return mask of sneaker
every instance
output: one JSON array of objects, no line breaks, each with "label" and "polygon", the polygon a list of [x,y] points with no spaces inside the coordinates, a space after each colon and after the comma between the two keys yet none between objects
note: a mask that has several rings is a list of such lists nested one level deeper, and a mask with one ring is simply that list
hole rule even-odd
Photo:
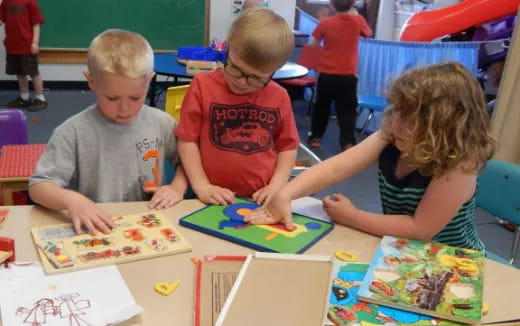
[{"label": "sneaker", "polygon": [[31,105],[31,101],[30,99],[26,100],[24,100],[20,97],[17,98],[7,103],[7,107],[18,108],[23,108],[28,107]]},{"label": "sneaker", "polygon": [[319,138],[313,138],[309,137],[307,142],[310,147],[315,148],[319,148],[321,146],[321,142]]},{"label": "sneaker", "polygon": [[48,103],[46,102],[48,101],[43,101],[37,98],[35,99],[34,99],[32,103],[28,109],[31,112],[37,112],[42,110],[46,108]]}]

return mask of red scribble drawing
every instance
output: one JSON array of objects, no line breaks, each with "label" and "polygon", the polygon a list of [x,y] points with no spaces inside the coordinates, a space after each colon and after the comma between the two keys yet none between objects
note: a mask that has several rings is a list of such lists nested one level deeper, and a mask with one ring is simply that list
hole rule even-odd
[{"label": "red scribble drawing", "polygon": [[90,308],[90,300],[76,300],[79,296],[78,292],[73,294],[65,294],[55,299],[59,302],[61,302],[59,305],[59,313],[61,318],[68,318],[70,326],[91,326],[88,322],[80,317],[86,314],[83,310]]},{"label": "red scribble drawing", "polygon": [[54,305],[54,301],[52,299],[44,298],[35,302],[31,308],[18,307],[16,312],[16,316],[28,314],[23,321],[24,324],[29,324],[32,326],[41,326],[42,324],[46,324],[48,314],[49,315],[57,316],[58,312],[58,307]]},{"label": "red scribble drawing", "polygon": [[[53,299],[43,298],[45,299],[40,299],[33,304],[31,308],[17,307],[16,316],[22,315],[26,315],[23,321],[24,324],[29,324],[32,326],[41,326],[47,324],[48,316],[64,319],[67,318],[69,326],[92,326],[81,317],[87,314],[84,310],[91,308],[89,300],[79,300],[79,293],[74,293],[72,294],[64,294],[59,297]],[[53,322],[49,321],[50,325]]]}]

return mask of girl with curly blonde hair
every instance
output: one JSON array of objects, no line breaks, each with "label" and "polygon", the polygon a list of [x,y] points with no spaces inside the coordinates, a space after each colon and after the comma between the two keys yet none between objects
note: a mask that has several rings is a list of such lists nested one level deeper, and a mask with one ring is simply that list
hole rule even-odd
[{"label": "girl with curly blonde hair", "polygon": [[477,81],[460,63],[448,62],[407,71],[395,81],[388,92],[390,106],[385,115],[382,128],[357,145],[305,171],[282,188],[265,207],[248,216],[247,220],[252,223],[275,223],[282,220],[289,229],[293,228],[291,220],[290,201],[319,191],[353,176],[378,161],[378,172],[383,214],[372,213],[356,208],[346,196],[334,194],[323,199],[324,209],[335,222],[380,236],[390,235],[425,241],[436,241],[455,246],[483,251],[484,247],[479,238],[474,221],[477,174],[494,152],[497,142],[488,134],[488,119],[484,95]]}]

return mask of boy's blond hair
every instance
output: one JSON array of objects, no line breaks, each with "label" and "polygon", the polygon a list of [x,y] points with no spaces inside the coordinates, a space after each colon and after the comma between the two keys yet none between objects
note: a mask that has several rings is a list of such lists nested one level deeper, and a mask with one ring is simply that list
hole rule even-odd
[{"label": "boy's blond hair", "polygon": [[90,74],[95,75],[99,73],[112,73],[135,79],[148,76],[153,72],[153,52],[151,47],[147,40],[140,34],[128,31],[116,29],[110,29],[103,32],[93,39],[88,50],[87,64]]},{"label": "boy's blond hair", "polygon": [[489,117],[486,108],[485,96],[478,82],[462,64],[454,62],[448,62],[423,67],[405,72],[392,85],[388,94],[388,99],[393,108],[384,118],[382,130],[388,140],[392,140],[391,127],[392,121],[397,113],[409,133],[407,140],[407,152],[403,153],[413,166],[417,168],[421,174],[438,177],[443,175],[449,170],[460,166],[465,172],[475,173],[484,166],[486,161],[490,159],[496,150],[496,141],[488,132]]},{"label": "boy's blond hair", "polygon": [[251,8],[244,11],[233,23],[228,34],[227,40],[229,47],[239,58],[252,67],[266,73],[270,73],[283,66],[292,55],[294,50],[294,38],[292,32],[284,18],[265,8]]}]

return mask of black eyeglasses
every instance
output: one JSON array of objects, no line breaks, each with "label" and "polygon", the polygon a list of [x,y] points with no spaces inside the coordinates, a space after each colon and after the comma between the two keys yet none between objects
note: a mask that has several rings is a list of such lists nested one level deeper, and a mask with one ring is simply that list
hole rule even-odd
[{"label": "black eyeglasses", "polygon": [[245,78],[247,84],[253,87],[257,88],[261,88],[266,87],[271,79],[271,77],[266,81],[259,77],[258,76],[246,73],[240,68],[233,63],[228,56],[226,62],[224,66],[225,71],[233,77],[238,79],[241,78]]}]

